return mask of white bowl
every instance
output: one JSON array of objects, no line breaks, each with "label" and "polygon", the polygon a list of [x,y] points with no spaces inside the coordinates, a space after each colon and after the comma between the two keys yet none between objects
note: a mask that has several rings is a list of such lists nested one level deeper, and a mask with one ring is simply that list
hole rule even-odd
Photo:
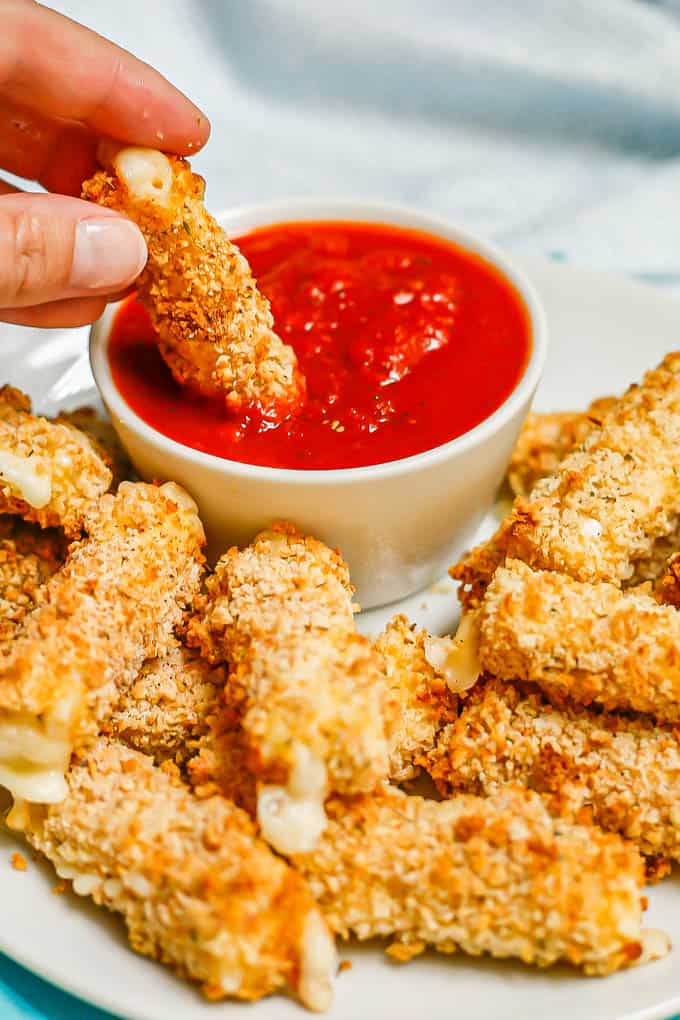
[{"label": "white bowl", "polygon": [[513,392],[493,414],[463,436],[423,453],[376,466],[331,470],[291,470],[242,464],[197,451],[159,434],[132,411],[113,383],[107,352],[109,335],[117,306],[110,306],[91,329],[90,352],[93,374],[117,432],[142,479],[175,479],[195,497],[207,532],[211,557],[216,557],[230,545],[247,543],[259,529],[276,519],[285,519],[342,551],[350,567],[359,602],[366,608],[401,599],[435,581],[468,545],[491,506],[544,367],[547,348],[547,328],[543,308],[531,284],[508,257],[491,244],[441,219],[400,206],[349,201],[289,200],[230,210],[218,218],[233,237],[275,222],[334,219],[385,223],[424,231],[484,257],[512,283],[525,304],[530,319],[532,348],[525,372]]}]

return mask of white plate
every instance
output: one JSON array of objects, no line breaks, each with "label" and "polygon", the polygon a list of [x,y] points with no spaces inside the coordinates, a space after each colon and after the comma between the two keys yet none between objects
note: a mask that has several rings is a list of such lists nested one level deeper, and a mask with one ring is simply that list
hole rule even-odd
[{"label": "white plate", "polygon": [[[552,1020],[648,1020],[668,1017],[680,1008],[680,884],[671,878],[649,891],[648,925],[667,930],[678,948],[662,962],[602,979],[583,979],[565,970],[539,973],[514,964],[427,955],[405,967],[389,963],[378,947],[349,948],[344,954],[354,965],[338,978],[332,1017],[341,1020],[410,1020],[427,1014],[428,1020],[522,1020],[539,1015]],[[305,1015],[298,1005],[277,996],[250,1007],[230,1003],[208,1004],[160,966],[134,955],[126,947],[119,922],[71,895],[51,895],[55,880],[49,869],[31,860],[27,873],[15,872],[6,862],[20,843],[4,832],[0,836],[0,949],[43,977],[97,1005],[134,1020],[206,1020],[218,1017],[282,1020]],[[535,404],[541,410],[582,407],[594,396],[620,391],[671,349],[680,347],[680,301],[646,286],[525,258],[524,265],[545,301],[552,337],[547,374]],[[0,377],[26,388],[45,412],[94,399],[82,330],[27,340],[25,332],[0,330]],[[397,608],[437,632],[452,626],[456,610],[451,586],[443,582],[442,590],[425,592],[388,609],[372,611],[359,619],[363,629],[374,634]]]}]

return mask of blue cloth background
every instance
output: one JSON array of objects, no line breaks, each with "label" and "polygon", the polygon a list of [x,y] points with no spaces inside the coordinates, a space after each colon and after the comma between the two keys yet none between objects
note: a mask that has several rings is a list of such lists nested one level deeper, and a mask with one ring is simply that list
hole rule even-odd
[{"label": "blue cloth background", "polygon": [[[203,107],[213,122],[213,140],[194,163],[207,179],[211,208],[288,195],[354,196],[399,200],[447,215],[514,248],[557,254],[579,264],[641,276],[672,285],[680,284],[680,247],[677,224],[680,207],[680,0],[512,0],[371,0],[143,0],[53,0],[51,5],[124,45],[161,70]],[[80,1004],[0,956],[0,1020],[102,1020],[105,1014]]]}]

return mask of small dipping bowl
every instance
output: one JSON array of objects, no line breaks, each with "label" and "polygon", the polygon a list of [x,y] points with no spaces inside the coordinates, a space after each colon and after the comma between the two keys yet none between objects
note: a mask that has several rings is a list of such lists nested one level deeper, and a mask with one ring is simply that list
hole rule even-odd
[{"label": "small dipping bowl", "polygon": [[118,306],[112,304],[90,330],[90,356],[94,377],[121,441],[142,479],[174,480],[189,490],[198,505],[208,538],[210,556],[215,559],[232,544],[245,544],[273,520],[287,520],[339,550],[348,562],[361,607],[370,608],[404,598],[441,577],[452,562],[471,544],[483,518],[490,510],[542,372],[547,352],[547,328],[544,312],[534,288],[508,257],[488,242],[441,219],[400,206],[349,201],[289,200],[233,209],[218,217],[230,236],[238,237],[258,228],[278,223],[334,220],[379,223],[421,231],[482,257],[511,283],[525,307],[529,319],[531,349],[525,370],[511,394],[489,417],[463,435],[423,453],[377,465],[329,470],[295,470],[249,465],[201,452],[172,440],[148,425],[129,407],[113,381],[107,347]]}]

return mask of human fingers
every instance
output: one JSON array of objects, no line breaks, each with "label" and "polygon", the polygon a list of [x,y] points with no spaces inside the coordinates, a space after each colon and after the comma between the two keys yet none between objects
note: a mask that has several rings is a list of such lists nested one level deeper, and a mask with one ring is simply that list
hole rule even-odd
[{"label": "human fingers", "polygon": [[58,122],[37,112],[4,99],[0,96],[0,167],[25,179],[39,181],[48,190],[63,194],[79,195],[83,180],[91,175],[96,165],[97,137],[81,124]]},{"label": "human fingers", "polygon": [[4,0],[0,41],[0,92],[5,99],[54,118],[80,122],[96,133],[143,146],[150,146],[184,154],[195,152],[205,144],[209,134],[209,122],[203,113],[158,72],[126,51],[79,24],[37,3],[28,3],[23,0]]},{"label": "human fingers", "polygon": [[0,308],[27,308],[34,305],[80,297],[98,297],[117,292],[131,284],[146,263],[146,245],[136,224],[109,210],[98,208],[78,199],[62,196],[19,192],[0,197]]},{"label": "human fingers", "polygon": [[0,308],[0,321],[18,325],[45,328],[67,328],[83,326],[93,322],[103,313],[106,303],[105,298],[76,298],[50,302],[32,307],[10,308]]}]

